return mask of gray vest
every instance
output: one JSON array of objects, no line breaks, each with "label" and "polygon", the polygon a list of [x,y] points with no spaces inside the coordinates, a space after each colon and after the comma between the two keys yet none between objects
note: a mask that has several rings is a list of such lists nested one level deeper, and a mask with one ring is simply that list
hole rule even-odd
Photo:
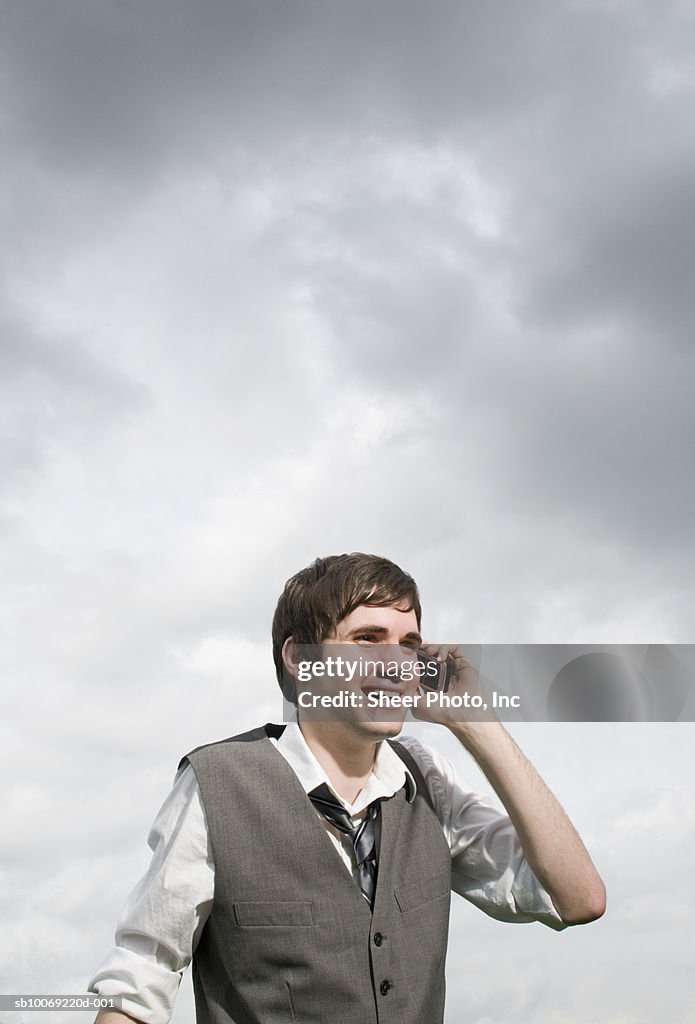
[{"label": "gray vest", "polygon": [[198,1024],[438,1024],[443,1018],[451,875],[451,854],[416,763],[399,743],[391,743],[416,780],[417,794],[411,804],[403,789],[383,802],[377,888],[373,914],[339,857],[295,773],[267,737],[280,735],[284,727],[270,725],[200,748],[187,755],[198,782],[207,820],[215,867],[214,904],[192,962]]}]

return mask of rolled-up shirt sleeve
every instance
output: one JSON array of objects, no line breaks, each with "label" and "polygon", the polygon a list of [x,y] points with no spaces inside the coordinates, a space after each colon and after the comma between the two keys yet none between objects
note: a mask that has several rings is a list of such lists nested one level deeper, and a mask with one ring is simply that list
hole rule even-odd
[{"label": "rolled-up shirt sleeve", "polygon": [[566,928],[548,893],[535,876],[524,855],[520,840],[508,815],[491,804],[484,796],[468,791],[458,778],[452,764],[439,753],[410,736],[398,738],[416,760],[425,780],[436,813],[441,823],[452,853],[452,889],[490,916],[502,921],[520,923],[538,921],[558,931]]},{"label": "rolled-up shirt sleeve", "polygon": [[190,962],[211,909],[214,890],[214,864],[209,846],[207,827],[197,782],[190,766],[186,766],[179,774],[150,831],[148,842],[153,854],[149,869],[130,894],[117,924],[114,946],[89,982],[88,990],[102,996],[121,996],[123,1011],[147,1024],[168,1024],[183,972]]}]

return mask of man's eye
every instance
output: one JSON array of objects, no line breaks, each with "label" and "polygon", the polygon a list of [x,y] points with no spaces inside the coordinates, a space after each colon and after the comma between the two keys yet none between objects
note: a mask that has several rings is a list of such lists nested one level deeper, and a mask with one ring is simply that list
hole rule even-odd
[{"label": "man's eye", "polygon": [[359,641],[363,641],[372,642],[374,641],[374,636],[370,634],[361,634],[363,635],[358,635],[355,639]]}]

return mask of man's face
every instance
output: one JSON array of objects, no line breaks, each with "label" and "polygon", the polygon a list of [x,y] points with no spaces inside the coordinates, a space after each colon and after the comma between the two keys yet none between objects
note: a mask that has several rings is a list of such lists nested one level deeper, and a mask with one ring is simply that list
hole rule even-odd
[{"label": "man's face", "polygon": [[[334,635],[323,642],[321,655],[325,658],[335,653],[364,662],[382,659],[393,666],[394,661],[413,662],[416,658],[416,652],[422,641],[419,631],[415,612],[403,610],[403,606],[377,607],[362,604],[342,620],[335,629]],[[326,692],[335,691],[338,687],[349,688],[361,696],[362,706],[342,712],[340,720],[348,727],[365,738],[376,740],[396,735],[401,731],[407,708],[402,707],[388,707],[391,697],[416,693],[417,681],[404,682],[394,673],[386,676],[375,674],[355,677],[351,683],[326,680]],[[380,700],[388,706],[369,707],[369,694],[384,695]]]}]

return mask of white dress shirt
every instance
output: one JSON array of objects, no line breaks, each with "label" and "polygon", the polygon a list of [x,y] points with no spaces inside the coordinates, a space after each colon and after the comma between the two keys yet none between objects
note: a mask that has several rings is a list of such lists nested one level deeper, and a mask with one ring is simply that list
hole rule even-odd
[{"label": "white dress shirt", "polygon": [[[168,1024],[183,971],[189,964],[212,907],[215,869],[199,787],[189,764],[178,773],[172,789],[157,816],[147,841],[154,854],[148,871],[132,891],[116,926],[115,945],[89,983],[89,990],[103,996],[121,996],[123,1011],[148,1024]],[[527,863],[517,835],[508,816],[461,786],[449,761],[413,737],[405,735],[398,738],[419,766],[452,853],[452,889],[494,918],[512,922],[540,921],[557,930],[566,927]],[[338,797],[354,820],[359,818],[374,799],[391,797],[407,783],[412,795],[416,785],[409,770],[387,742],[380,743],[372,773],[352,805]],[[289,723],[278,740],[271,740],[295,772],[307,794],[322,782],[331,785],[295,722]],[[320,816],[347,869],[356,875],[352,842]]]}]

